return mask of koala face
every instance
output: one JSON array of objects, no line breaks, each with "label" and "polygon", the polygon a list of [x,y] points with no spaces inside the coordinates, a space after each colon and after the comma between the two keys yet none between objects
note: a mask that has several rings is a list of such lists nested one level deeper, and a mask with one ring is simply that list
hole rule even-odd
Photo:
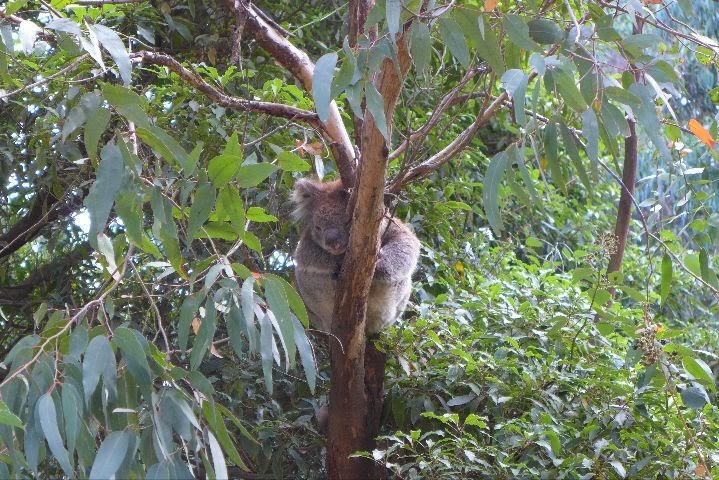
[{"label": "koala face", "polygon": [[313,213],[309,227],[312,239],[322,248],[333,255],[342,255],[345,251],[349,240],[350,218],[346,213],[347,199],[347,193],[343,191],[336,194],[324,196],[317,199],[316,203],[316,207]]},{"label": "koala face", "polygon": [[342,255],[346,250],[348,243],[351,219],[347,212],[347,205],[349,198],[349,193],[344,189],[339,181],[323,183],[308,179],[303,179],[297,182],[292,196],[296,207],[293,214],[296,220],[307,228],[313,241],[324,250],[333,255]]}]

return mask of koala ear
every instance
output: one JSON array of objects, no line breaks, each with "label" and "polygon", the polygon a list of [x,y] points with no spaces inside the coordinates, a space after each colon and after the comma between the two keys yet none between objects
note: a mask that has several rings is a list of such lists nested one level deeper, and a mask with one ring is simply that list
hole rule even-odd
[{"label": "koala ear", "polygon": [[292,201],[295,207],[292,213],[293,220],[298,223],[304,223],[310,218],[313,208],[314,201],[322,190],[321,183],[308,178],[304,178],[297,181],[291,196]]}]

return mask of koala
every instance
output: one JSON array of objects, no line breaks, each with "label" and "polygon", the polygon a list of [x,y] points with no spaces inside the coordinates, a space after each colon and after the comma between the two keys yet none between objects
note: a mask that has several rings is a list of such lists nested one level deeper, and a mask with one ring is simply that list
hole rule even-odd
[{"label": "koala", "polygon": [[[347,207],[350,195],[339,180],[325,183],[305,177],[297,182],[291,198],[295,206],[293,218],[303,230],[294,255],[296,281],[298,290],[306,305],[311,322],[319,329],[330,333],[338,280],[349,238],[351,218],[347,211]],[[381,244],[367,304],[366,323],[366,335],[371,335],[394,323],[405,310],[411,290],[411,276],[417,264],[420,247],[419,239],[399,220],[393,217],[383,219],[381,227]]]}]

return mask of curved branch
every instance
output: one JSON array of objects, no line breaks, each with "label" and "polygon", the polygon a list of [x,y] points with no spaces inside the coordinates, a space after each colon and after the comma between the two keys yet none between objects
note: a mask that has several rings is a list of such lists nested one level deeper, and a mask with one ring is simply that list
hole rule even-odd
[{"label": "curved branch", "polygon": [[[302,85],[307,92],[312,92],[312,80],[314,69],[314,64],[305,52],[296,47],[284,37],[266,20],[267,15],[245,0],[226,0],[226,4],[237,14],[244,27],[264,49],[268,51],[277,62],[289,71]],[[330,141],[330,147],[338,167],[343,183],[347,188],[355,184],[355,168],[356,162],[354,148],[342,120],[336,104],[334,100],[330,104],[328,121],[322,123]]]},{"label": "curved branch", "polygon": [[62,203],[63,197],[67,196],[68,192],[58,198],[46,188],[42,188],[37,194],[28,212],[8,230],[0,235],[0,258],[8,256],[16,251],[39,235],[42,228],[60,218],[68,216],[81,207],[81,200],[87,193],[87,189],[82,189],[79,201],[70,201]]},{"label": "curved branch", "polygon": [[153,52],[144,51],[133,54],[131,58],[133,62],[140,62],[164,66],[180,76],[184,80],[199,90],[220,106],[239,110],[256,112],[307,123],[320,130],[324,130],[316,113],[290,106],[281,104],[243,99],[227,95],[205,81],[198,73],[187,68],[171,56]]},{"label": "curved branch", "polygon": [[478,74],[486,72],[490,70],[484,67],[479,67],[467,71],[459,83],[440,99],[426,123],[417,130],[409,135],[388,157],[390,161],[395,159],[405,152],[411,143],[423,142],[431,130],[443,119],[443,115],[446,110],[457,103],[458,94],[471,79]]}]

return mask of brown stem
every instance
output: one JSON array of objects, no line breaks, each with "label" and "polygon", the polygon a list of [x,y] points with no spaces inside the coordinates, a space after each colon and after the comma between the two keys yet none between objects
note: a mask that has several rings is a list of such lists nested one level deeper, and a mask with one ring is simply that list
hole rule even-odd
[{"label": "brown stem", "polygon": [[[378,478],[381,474],[376,471],[372,460],[349,457],[358,450],[371,451],[374,447],[374,436],[378,429],[382,400],[382,389],[384,362],[382,356],[370,353],[372,347],[366,350],[365,333],[365,317],[367,301],[380,244],[380,227],[384,211],[384,190],[388,153],[388,147],[370,112],[366,110],[362,131],[362,147],[358,178],[353,194],[352,224],[349,243],[339,282],[331,333],[338,341],[331,341],[332,383],[330,393],[328,443],[328,465],[329,479]],[[389,59],[385,60],[376,80],[376,85],[384,100],[385,115],[390,125],[395,106],[401,90],[404,77],[411,64],[403,34],[397,40],[399,68]]]},{"label": "brown stem", "polygon": [[[302,85],[307,92],[312,92],[312,79],[314,71],[314,64],[305,52],[296,47],[265,19],[269,17],[249,1],[243,0],[226,0],[226,4],[239,16],[238,20],[242,23],[244,30],[251,34],[261,47],[268,51],[275,61],[288,70]],[[322,124],[343,183],[347,188],[353,186],[355,182],[355,157],[354,148],[342,120],[336,104],[333,100],[330,104],[328,119]]]},{"label": "brown stem", "polygon": [[631,218],[632,203],[637,167],[637,145],[636,122],[629,118],[628,123],[630,132],[629,136],[625,138],[625,155],[622,176],[622,189],[619,202],[614,234],[617,240],[617,250],[610,256],[607,273],[616,272],[620,270],[625,250]]},{"label": "brown stem", "polygon": [[[614,233],[617,241],[617,249],[610,256],[607,270],[607,274],[620,271],[626,246],[631,218],[631,208],[638,164],[638,139],[636,131],[636,122],[633,118],[629,118],[628,123],[630,134],[625,139],[624,162],[622,176],[622,185]],[[637,17],[633,30],[634,35],[642,32],[643,21],[642,17]],[[629,65],[634,74],[635,81],[639,80],[641,74],[634,64]],[[610,292],[614,295],[614,288]]]}]

